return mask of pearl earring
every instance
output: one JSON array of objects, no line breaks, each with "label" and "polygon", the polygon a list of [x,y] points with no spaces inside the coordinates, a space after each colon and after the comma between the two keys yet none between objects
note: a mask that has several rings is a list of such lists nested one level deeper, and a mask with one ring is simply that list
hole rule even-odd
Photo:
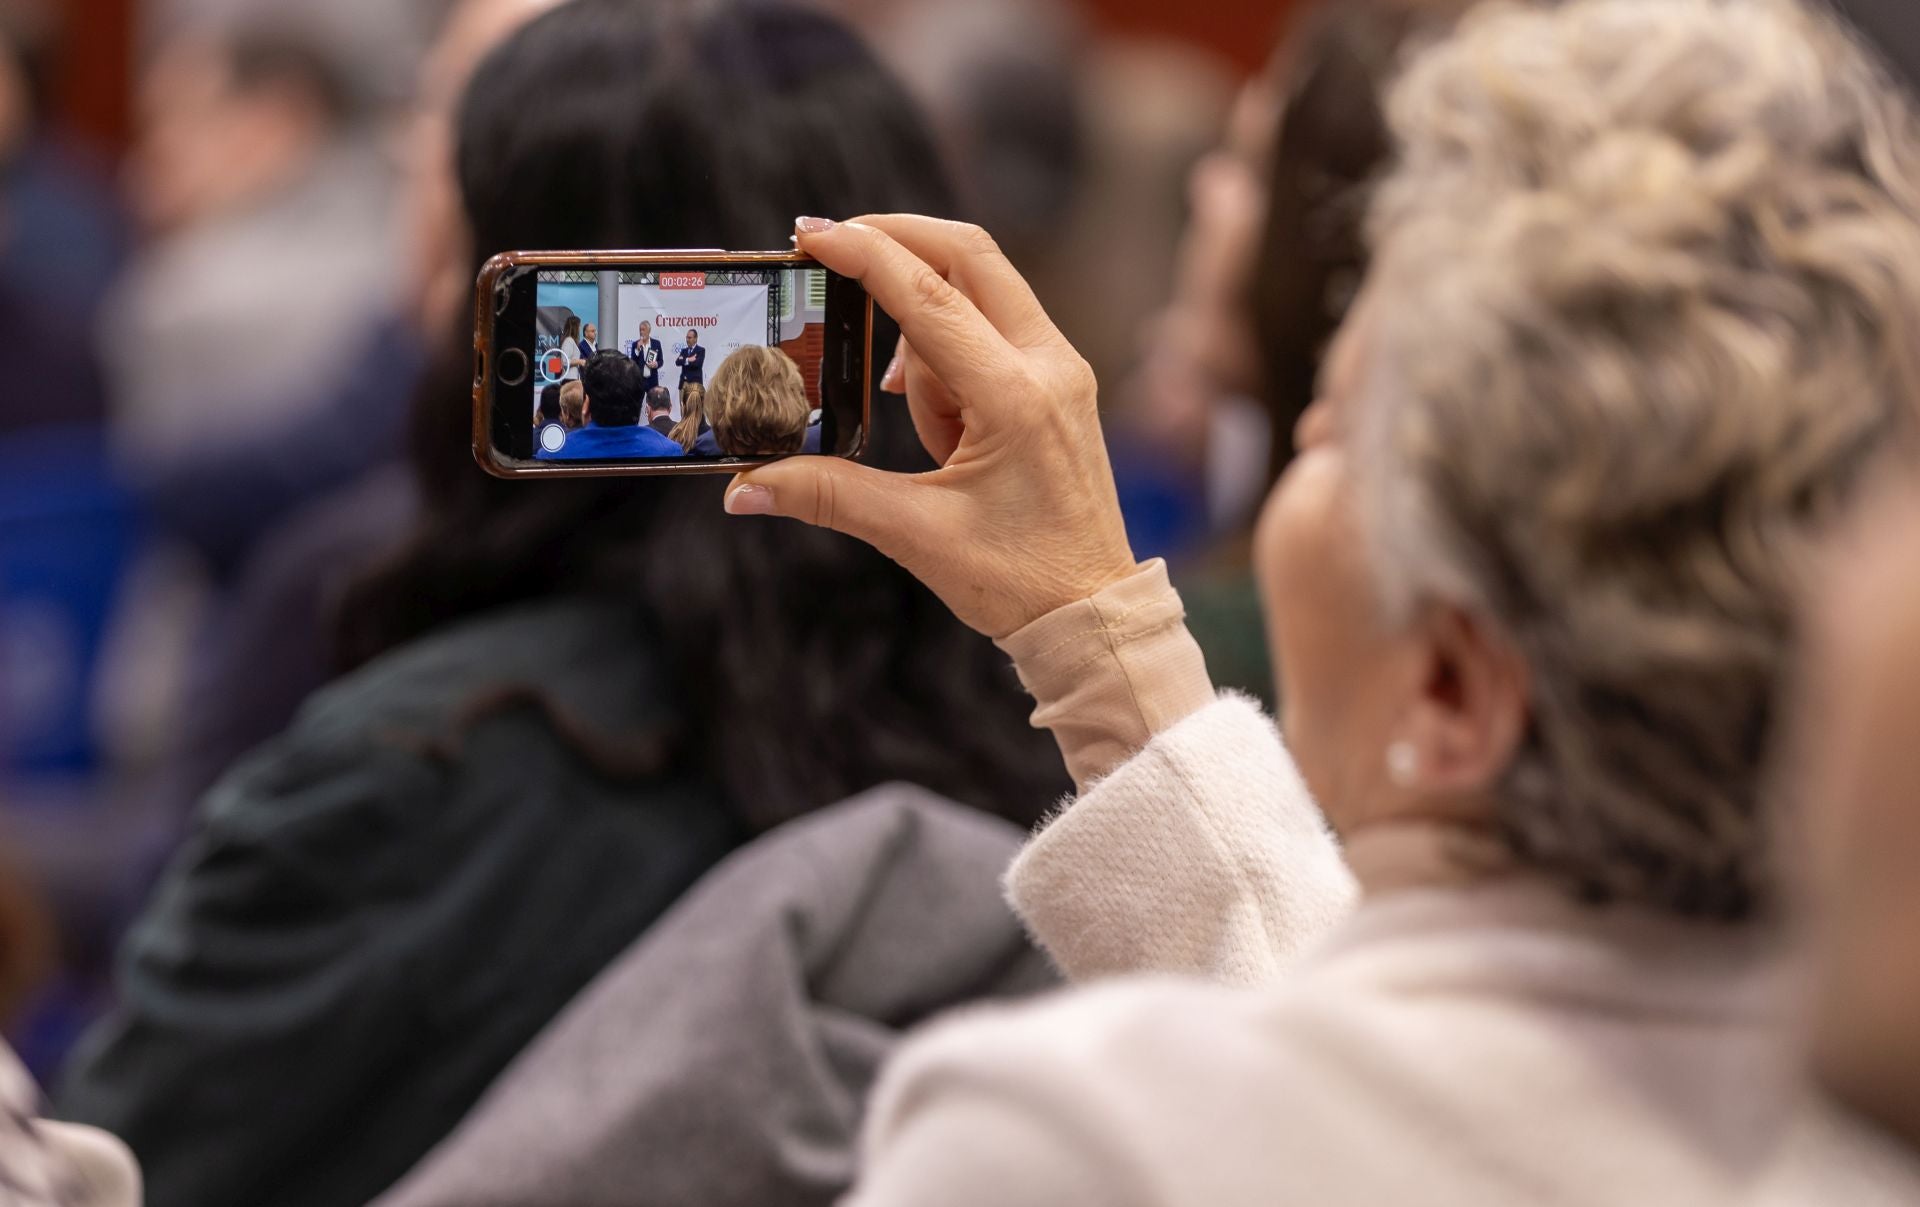
[{"label": "pearl earring", "polygon": [[1419,772],[1419,755],[1414,745],[1407,741],[1398,741],[1389,746],[1386,752],[1386,765],[1390,779],[1398,786],[1411,787],[1417,779]]}]

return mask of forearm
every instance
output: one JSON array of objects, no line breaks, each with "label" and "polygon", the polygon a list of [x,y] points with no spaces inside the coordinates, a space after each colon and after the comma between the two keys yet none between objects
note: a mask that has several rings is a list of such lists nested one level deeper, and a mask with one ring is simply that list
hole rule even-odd
[{"label": "forearm", "polygon": [[1271,721],[1251,701],[1215,695],[1163,567],[1156,563],[1094,598],[1050,614],[1003,642],[1037,701],[1034,722],[1053,730],[1082,793],[1026,846],[1007,875],[1008,898],[1065,973],[1076,979],[1145,971],[1182,973],[1235,984],[1270,981],[1350,911],[1356,890],[1338,848]]}]

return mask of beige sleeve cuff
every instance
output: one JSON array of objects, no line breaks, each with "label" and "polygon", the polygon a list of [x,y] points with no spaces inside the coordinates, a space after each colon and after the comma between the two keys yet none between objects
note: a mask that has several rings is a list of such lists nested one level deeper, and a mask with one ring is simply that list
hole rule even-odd
[{"label": "beige sleeve cuff", "polygon": [[1165,563],[1157,559],[1143,565],[1137,573],[1086,600],[1060,608],[997,643],[1013,659],[1022,682],[1036,701],[1031,723],[1054,733],[1072,777],[1082,790],[1126,761],[1158,734],[1211,704],[1215,695],[1201,651],[1184,624],[1184,608],[1167,575]]}]

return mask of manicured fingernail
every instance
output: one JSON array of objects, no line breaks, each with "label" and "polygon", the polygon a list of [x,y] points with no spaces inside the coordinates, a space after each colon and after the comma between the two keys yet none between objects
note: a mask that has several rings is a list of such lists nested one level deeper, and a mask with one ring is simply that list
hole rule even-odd
[{"label": "manicured fingernail", "polygon": [[731,491],[726,497],[724,506],[727,513],[735,515],[763,515],[772,513],[774,506],[773,492],[771,488],[755,484],[744,484]]},{"label": "manicured fingernail", "polygon": [[800,234],[815,234],[824,233],[833,229],[836,224],[832,219],[817,217],[804,216],[796,219],[795,228]]},{"label": "manicured fingernail", "polygon": [[903,391],[904,383],[904,370],[900,359],[897,355],[892,358],[883,375],[880,388],[885,392],[892,393],[899,393]]}]

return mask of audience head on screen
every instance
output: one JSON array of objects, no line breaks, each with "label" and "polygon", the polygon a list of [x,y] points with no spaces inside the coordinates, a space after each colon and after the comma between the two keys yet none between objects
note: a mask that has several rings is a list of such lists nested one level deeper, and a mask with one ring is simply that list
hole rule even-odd
[{"label": "audience head on screen", "polygon": [[665,386],[655,386],[647,391],[647,403],[648,413],[644,420],[649,423],[660,418],[670,418],[672,409],[672,394]]},{"label": "audience head on screen", "polygon": [[[902,569],[856,542],[824,532],[732,523],[722,510],[723,478],[502,482],[477,471],[470,454],[471,352],[452,351],[416,410],[413,442],[426,516],[398,557],[353,590],[343,611],[341,650],[353,664],[471,614],[565,592],[617,592],[642,620],[668,615],[694,626],[661,653],[663,677],[682,698],[669,749],[717,780],[750,828],[763,828],[884,781],[911,780],[956,799],[1025,819],[1041,811],[1065,782],[1051,740],[1026,725],[1027,708],[994,649],[964,628]],[[457,115],[456,158],[473,275],[487,255],[522,247],[760,247],[786,244],[795,214],[952,210],[935,142],[912,100],[851,30],[811,6],[752,0],[573,0],[534,20],[481,65]],[[909,424],[876,428],[870,462],[900,471],[932,468]],[[834,598],[831,611],[788,604],[804,598]],[[683,402],[683,417],[698,421],[698,403]],[[896,333],[886,323],[875,336],[889,346]]]},{"label": "audience head on screen", "polygon": [[560,423],[569,430],[577,430],[585,425],[585,390],[581,381],[575,380],[562,383],[559,394]]},{"label": "audience head on screen", "polygon": [[1309,783],[1344,830],[1396,820],[1461,822],[1495,836],[1501,855],[1577,896],[1729,921],[1760,913],[1769,897],[1760,779],[1808,556],[1877,454],[1907,422],[1920,381],[1912,332],[1920,327],[1920,162],[1910,108],[1828,16],[1773,0],[1628,0],[1545,10],[1496,5],[1469,16],[1457,37],[1413,63],[1388,104],[1401,155],[1374,204],[1375,264],[1330,359],[1322,399],[1301,423],[1302,453],[1279,486],[1260,535],[1290,733]]},{"label": "audience head on screen", "polygon": [[799,367],[783,350],[749,344],[730,354],[714,374],[706,401],[716,442],[723,451],[732,456],[778,455],[798,452],[804,443],[811,409]]},{"label": "audience head on screen", "polygon": [[538,422],[542,425],[559,422],[562,416],[562,386],[557,383],[550,383],[543,387],[540,395],[538,409]]},{"label": "audience head on screen", "polygon": [[612,352],[599,352],[581,367],[581,381],[584,391],[584,413],[588,424],[600,427],[631,427],[641,423],[647,394],[643,370],[630,359]]},{"label": "audience head on screen", "polygon": [[682,418],[669,435],[687,451],[691,453],[704,425],[708,425],[705,387],[696,383],[687,387],[682,399]]}]

